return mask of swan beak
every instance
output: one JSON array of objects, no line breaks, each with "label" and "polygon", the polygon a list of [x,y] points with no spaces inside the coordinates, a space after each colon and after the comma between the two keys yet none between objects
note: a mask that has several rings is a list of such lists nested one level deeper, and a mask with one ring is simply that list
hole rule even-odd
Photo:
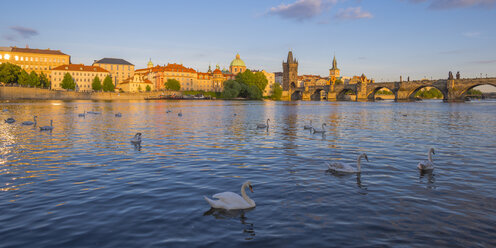
[{"label": "swan beak", "polygon": [[249,184],[249,188],[252,193],[254,192],[253,189],[254,188],[250,185]]}]

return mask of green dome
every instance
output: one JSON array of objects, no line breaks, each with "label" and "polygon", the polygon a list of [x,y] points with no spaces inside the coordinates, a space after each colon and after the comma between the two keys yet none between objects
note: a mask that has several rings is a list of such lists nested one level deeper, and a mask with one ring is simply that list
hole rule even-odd
[{"label": "green dome", "polygon": [[230,65],[231,67],[234,66],[246,67],[246,66],[243,60],[240,59],[240,55],[238,54],[237,54],[235,59],[232,61]]}]

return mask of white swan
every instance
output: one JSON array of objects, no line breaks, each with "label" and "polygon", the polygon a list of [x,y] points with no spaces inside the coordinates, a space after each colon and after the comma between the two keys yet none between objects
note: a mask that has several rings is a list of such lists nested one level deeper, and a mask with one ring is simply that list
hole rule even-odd
[{"label": "white swan", "polygon": [[7,118],[5,121],[5,123],[10,123],[8,124],[13,123],[15,122],[15,119],[11,117]]},{"label": "white swan", "polygon": [[417,168],[420,170],[425,171],[429,171],[434,169],[434,165],[432,159],[432,154],[435,154],[434,148],[430,148],[428,154],[428,160],[426,160],[419,162]]},{"label": "white swan", "polygon": [[37,117],[38,116],[34,116],[34,122],[32,121],[26,121],[22,122],[22,125],[33,125],[33,123],[35,127],[37,123],[36,119]]},{"label": "white swan", "polygon": [[115,114],[115,117],[122,117],[122,114],[119,112]]},{"label": "white swan", "polygon": [[50,120],[50,126],[43,126],[39,127],[40,129],[40,131],[52,131],[53,129],[53,120]]},{"label": "white swan", "polygon": [[257,128],[261,129],[262,128],[268,128],[269,127],[269,123],[270,119],[267,119],[266,124],[257,124]]},{"label": "white swan", "polygon": [[136,144],[140,144],[141,142],[141,135],[143,134],[139,133],[136,133],[134,137],[131,139],[131,143]]},{"label": "white swan", "polygon": [[312,122],[312,120],[310,120],[310,125],[304,125],[304,129],[313,129]]},{"label": "white swan", "polygon": [[86,111],[82,112],[84,113],[80,113],[79,112],[78,117],[85,117],[86,113]]},{"label": "white swan", "polygon": [[328,162],[328,166],[329,170],[336,172],[345,173],[360,173],[361,171],[361,158],[365,158],[367,161],[368,162],[369,161],[367,155],[364,153],[363,153],[359,155],[357,161],[357,168],[355,168],[351,165],[347,164],[343,164],[339,162],[329,163]]},{"label": "white swan", "polygon": [[326,127],[326,123],[323,123],[322,125],[322,129],[320,130],[316,130],[316,129],[312,127],[313,133],[325,133],[326,131],[324,128],[325,125]]},{"label": "white swan", "polygon": [[255,202],[246,195],[245,188],[248,187],[253,194],[253,189],[250,181],[246,181],[241,187],[241,196],[235,193],[231,192],[224,192],[213,195],[213,198],[217,198],[219,200],[213,200],[208,198],[204,196],[204,199],[209,203],[212,208],[231,210],[242,209],[247,209],[252,208],[256,206]]}]

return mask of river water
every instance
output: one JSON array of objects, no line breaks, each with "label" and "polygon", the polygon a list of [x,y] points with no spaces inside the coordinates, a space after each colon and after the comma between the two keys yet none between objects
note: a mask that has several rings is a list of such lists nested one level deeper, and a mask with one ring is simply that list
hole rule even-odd
[{"label": "river water", "polygon": [[[432,101],[409,103],[379,102],[368,103],[352,102],[192,101],[36,101],[0,102],[0,117],[0,247],[331,247],[398,246],[495,247],[496,240],[496,102],[445,103]],[[247,194],[258,204],[254,209],[243,211],[213,211],[202,197],[225,191],[239,193],[242,183],[251,180],[255,192]],[[326,163],[331,160],[354,164],[358,155],[365,152],[370,162],[363,161],[360,175],[338,175],[327,171]],[[418,162],[427,158],[429,147],[435,148],[434,163],[436,168],[432,173],[420,174],[416,167]],[[31,120],[33,115],[38,115],[38,126],[46,126],[53,119],[54,131],[41,133],[37,128],[21,125],[22,121]],[[303,128],[311,119],[315,127],[327,123],[326,135],[312,134]],[[136,132],[142,132],[142,147],[131,145],[130,140]],[[271,121],[268,129],[256,129],[256,123],[264,123],[268,117]],[[84,111],[96,111],[100,113],[77,117]],[[3,120],[9,117],[17,119],[15,123],[7,124]],[[115,117],[116,112],[122,112],[122,117]]]}]

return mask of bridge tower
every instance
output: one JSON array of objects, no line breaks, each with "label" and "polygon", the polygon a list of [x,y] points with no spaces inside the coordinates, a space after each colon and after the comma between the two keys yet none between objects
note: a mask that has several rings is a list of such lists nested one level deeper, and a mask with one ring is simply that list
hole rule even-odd
[{"label": "bridge tower", "polygon": [[[298,79],[298,61],[295,59],[293,57],[292,51],[289,51],[288,54],[287,61],[285,62],[283,61],[283,91],[290,91],[292,86],[293,87],[297,87]],[[292,93],[291,91],[290,94]]]},{"label": "bridge tower", "polygon": [[338,78],[340,77],[340,70],[337,66],[337,61],[335,55],[332,62],[332,67],[329,71],[329,78],[331,79],[332,83]]}]

